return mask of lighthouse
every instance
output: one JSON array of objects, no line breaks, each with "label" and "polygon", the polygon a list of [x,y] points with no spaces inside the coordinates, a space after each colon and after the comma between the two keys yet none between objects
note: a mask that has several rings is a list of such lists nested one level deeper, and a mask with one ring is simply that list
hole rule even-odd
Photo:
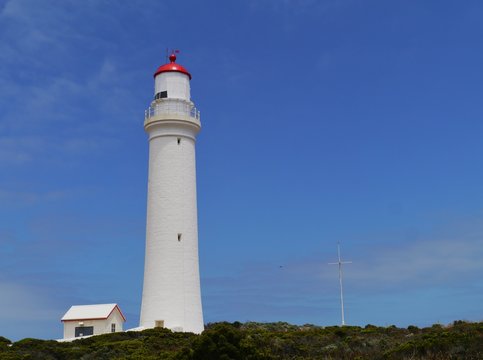
[{"label": "lighthouse", "polygon": [[144,278],[140,319],[140,328],[164,327],[176,331],[200,333],[204,330],[201,300],[198,251],[197,206],[196,183],[195,148],[196,136],[201,127],[200,114],[190,97],[190,85],[191,75],[186,68],[176,62],[176,56],[174,52],[168,57],[170,62],[159,67],[154,74],[154,98],[145,114],[144,127],[149,139],[149,160],[145,259]]}]

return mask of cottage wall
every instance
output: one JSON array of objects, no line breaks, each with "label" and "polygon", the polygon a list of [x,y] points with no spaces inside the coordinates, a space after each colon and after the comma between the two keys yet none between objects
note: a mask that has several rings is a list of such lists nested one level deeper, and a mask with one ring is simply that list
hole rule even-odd
[{"label": "cottage wall", "polygon": [[64,321],[64,339],[75,338],[75,328],[79,326],[79,323],[83,323],[83,327],[87,327],[94,326],[94,331],[93,335],[98,335],[107,333],[111,333],[111,324],[115,324],[115,331],[118,332],[123,331],[123,325],[124,321],[122,317],[116,308],[107,319],[93,320],[84,320]]}]

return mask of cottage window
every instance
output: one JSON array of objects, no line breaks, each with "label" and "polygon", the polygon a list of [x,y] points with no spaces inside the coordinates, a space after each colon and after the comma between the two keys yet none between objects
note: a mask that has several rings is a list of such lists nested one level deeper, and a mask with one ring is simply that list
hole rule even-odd
[{"label": "cottage window", "polygon": [[84,327],[86,326],[81,326],[79,327],[75,327],[75,337],[79,337],[84,336],[93,335],[94,326],[90,326]]}]

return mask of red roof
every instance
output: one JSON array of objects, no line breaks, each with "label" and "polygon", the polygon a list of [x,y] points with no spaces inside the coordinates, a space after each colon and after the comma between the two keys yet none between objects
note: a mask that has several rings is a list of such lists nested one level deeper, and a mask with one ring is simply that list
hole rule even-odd
[{"label": "red roof", "polygon": [[169,56],[170,62],[169,64],[165,64],[159,67],[154,74],[154,78],[155,77],[159,74],[165,72],[179,72],[187,75],[191,81],[191,74],[181,65],[175,63],[176,59],[176,55],[173,53]]}]

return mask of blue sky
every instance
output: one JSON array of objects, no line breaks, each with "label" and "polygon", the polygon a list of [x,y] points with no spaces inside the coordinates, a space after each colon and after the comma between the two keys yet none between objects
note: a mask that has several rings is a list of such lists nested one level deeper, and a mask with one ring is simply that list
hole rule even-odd
[{"label": "blue sky", "polygon": [[343,258],[354,261],[345,268],[346,323],[358,325],[426,325],[458,319],[482,321],[483,299],[483,44],[482,2],[478,1],[235,0],[220,1],[0,0],[0,335],[13,339],[26,337],[61,338],[61,316],[73,304],[118,302],[128,319],[127,328],[138,325],[143,274],[148,146],[142,124],[144,111],[153,95],[153,71],[165,61],[165,48],[180,48],[179,60],[192,74],[192,97],[202,115],[202,129],[197,142],[197,167],[201,279],[205,321],[282,321],[331,325],[340,323],[337,268],[326,264],[337,259],[336,244],[341,241]]}]

